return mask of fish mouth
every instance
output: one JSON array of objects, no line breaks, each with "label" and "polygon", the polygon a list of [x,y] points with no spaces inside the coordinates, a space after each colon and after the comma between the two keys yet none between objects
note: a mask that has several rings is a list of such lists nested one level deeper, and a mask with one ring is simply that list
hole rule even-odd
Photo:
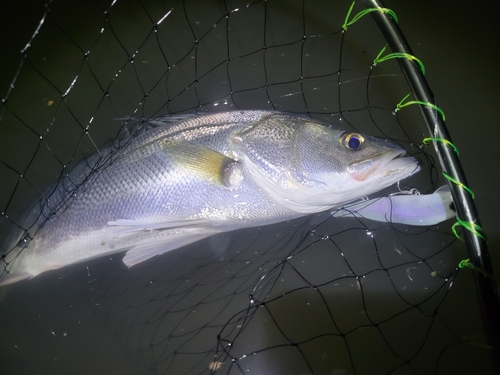
[{"label": "fish mouth", "polygon": [[351,163],[348,167],[348,171],[354,179],[361,181],[365,181],[369,179],[390,179],[396,181],[410,176],[419,171],[420,167],[417,160],[413,157],[407,155],[405,150],[395,150],[374,155],[369,158]]},{"label": "fish mouth", "polygon": [[410,167],[419,168],[418,162],[415,158],[410,156],[406,156],[406,152],[401,152],[391,159],[388,160],[386,164],[381,168],[385,168],[384,175],[390,175],[394,173],[398,173],[402,171],[402,170],[411,169]]}]

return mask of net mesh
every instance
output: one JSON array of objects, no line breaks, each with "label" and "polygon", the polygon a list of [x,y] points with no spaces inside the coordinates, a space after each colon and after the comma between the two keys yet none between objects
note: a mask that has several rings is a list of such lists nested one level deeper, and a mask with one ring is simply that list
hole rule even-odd
[{"label": "net mesh", "polygon": [[[369,374],[492,373],[469,271],[458,271],[457,264],[466,257],[465,247],[451,232],[449,222],[424,228],[370,221],[359,217],[332,218],[327,212],[263,228],[240,230],[221,239],[230,243],[223,254],[213,255],[205,240],[125,270],[118,255],[57,270],[13,286],[1,307],[5,340],[0,343],[2,363],[12,373],[26,373],[41,368],[52,374],[68,372],[68,368],[110,373],[179,374]],[[350,3],[321,1],[145,1],[48,2],[31,4],[30,17],[17,17],[15,11],[3,12],[4,23],[21,31],[5,48],[6,63],[0,82],[2,100],[0,116],[1,238],[5,238],[2,251],[7,255],[18,241],[35,236],[40,223],[52,216],[85,180],[127,142],[124,130],[130,119],[141,122],[165,114],[220,111],[236,109],[272,109],[308,115],[316,119],[396,141],[421,161],[422,171],[399,185],[401,189],[417,188],[421,193],[430,193],[444,183],[432,149],[421,144],[427,132],[416,105],[395,111],[395,107],[410,91],[395,59],[373,64],[386,42],[368,15],[343,29]],[[67,175],[83,157],[85,172],[78,181]],[[74,352],[91,352],[84,364]],[[383,196],[398,190],[394,186],[377,194]],[[34,201],[37,214],[25,217]],[[3,273],[12,265],[4,259]],[[457,360],[467,353],[468,363]],[[356,4],[353,15],[363,8]]]}]

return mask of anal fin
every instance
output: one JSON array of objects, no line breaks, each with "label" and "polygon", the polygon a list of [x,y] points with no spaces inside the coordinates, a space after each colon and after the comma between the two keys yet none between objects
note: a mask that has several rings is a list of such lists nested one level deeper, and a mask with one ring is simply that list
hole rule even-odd
[{"label": "anal fin", "polygon": [[198,228],[183,228],[182,231],[176,232],[165,232],[165,234],[160,237],[146,240],[139,244],[128,250],[122,261],[127,267],[131,267],[137,264],[141,263],[150,258],[201,240],[214,234],[213,232]]}]

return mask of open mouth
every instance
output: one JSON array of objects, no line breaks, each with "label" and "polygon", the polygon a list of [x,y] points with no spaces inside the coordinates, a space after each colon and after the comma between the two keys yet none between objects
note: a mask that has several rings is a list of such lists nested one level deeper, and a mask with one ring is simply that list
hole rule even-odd
[{"label": "open mouth", "polygon": [[378,154],[366,159],[355,162],[349,165],[347,169],[353,178],[359,181],[365,181],[373,175],[377,178],[383,178],[396,175],[401,179],[405,178],[417,172],[420,168],[416,159],[410,156],[405,156],[406,152],[405,149]]},{"label": "open mouth", "polygon": [[396,174],[401,175],[400,178],[404,178],[409,176],[415,173],[420,170],[420,167],[417,160],[413,157],[409,156],[405,156],[407,152],[403,151],[401,152],[394,152],[392,158],[388,158],[386,163],[380,167],[381,171],[383,170],[383,176],[390,176]]}]

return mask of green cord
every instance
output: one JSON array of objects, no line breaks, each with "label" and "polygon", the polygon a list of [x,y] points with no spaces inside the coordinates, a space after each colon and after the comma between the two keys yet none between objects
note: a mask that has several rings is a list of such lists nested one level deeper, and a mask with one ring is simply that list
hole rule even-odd
[{"label": "green cord", "polygon": [[452,230],[455,236],[459,239],[463,241],[461,237],[459,235],[456,230],[456,227],[460,225],[485,241],[487,241],[487,239],[486,235],[482,233],[482,228],[476,224],[472,222],[467,222],[462,220],[457,216],[456,215],[457,222],[452,226]]},{"label": "green cord", "polygon": [[[467,222],[461,219],[457,216],[457,222],[452,226],[452,230],[454,234],[458,239],[462,240],[456,229],[459,225],[463,227],[482,239],[486,241],[487,240],[486,236],[483,232],[482,228],[476,224],[472,222]],[[404,103],[405,101],[411,94],[407,94],[396,107],[395,112],[397,112],[402,108],[409,105],[414,104],[425,105],[434,109],[439,112],[443,119],[444,122],[445,116],[443,111],[438,107],[433,104],[419,101],[411,101]],[[442,171],[443,176],[448,180],[467,191],[471,196],[474,200],[475,196],[473,191],[462,183],[456,179],[449,175],[444,171]],[[459,152],[456,146],[451,142],[446,139],[442,138],[434,138],[430,137],[423,139],[423,144],[427,144],[431,141],[437,141],[442,142],[453,148],[455,152],[459,155]]]},{"label": "green cord", "polygon": [[397,24],[398,20],[398,19],[395,13],[391,9],[385,8],[372,8],[366,9],[360,12],[356,15],[355,15],[351,21],[349,21],[349,18],[353,9],[355,2],[353,2],[350,7],[346,16],[345,21],[342,27],[343,30],[346,31],[348,27],[358,21],[361,17],[365,16],[365,15],[375,11],[379,11],[390,15],[396,22]]},{"label": "green cord", "polygon": [[[456,218],[457,222],[452,226],[452,230],[454,234],[458,239],[463,240],[456,231],[456,227],[460,225],[485,241],[487,241],[487,238],[480,226],[472,222],[467,222],[461,219],[460,219],[457,214]],[[442,171],[444,177],[458,186],[466,190],[471,196],[474,200],[475,196],[473,191],[462,183],[449,175],[446,172]]]},{"label": "green cord", "polygon": [[473,191],[462,183],[449,175],[446,172],[442,171],[442,173],[444,177],[458,186],[466,190],[471,195],[474,200],[475,196],[475,195]]},{"label": "green cord", "polygon": [[483,269],[476,266],[471,263],[470,264],[470,259],[466,259],[459,262],[458,267],[461,269],[465,267],[471,268],[471,269],[476,271],[493,280],[495,280],[495,278],[490,274]]},{"label": "green cord", "polygon": [[426,106],[432,108],[438,112],[441,116],[444,122],[445,120],[445,115],[443,111],[437,106],[431,103],[419,101],[410,101],[406,103],[402,103],[412,94],[407,94],[396,106],[395,112],[398,112],[400,109],[409,105],[417,104]]},{"label": "green cord", "polygon": [[431,141],[442,142],[453,148],[458,157],[459,156],[459,152],[456,146],[452,143],[446,139],[442,138],[428,137],[429,138],[424,138],[422,142],[423,142],[424,145],[426,145]]},{"label": "green cord", "polygon": [[[348,11],[342,28],[345,33],[348,27],[356,22],[365,15],[375,11],[379,11],[388,14],[398,23],[398,19],[395,13],[391,10],[387,8],[371,8],[363,10],[357,14],[349,21],[350,16],[356,2],[353,2]],[[419,66],[423,74],[425,74],[425,67],[421,60],[414,56],[407,53],[391,53],[383,57],[382,56],[388,46],[385,46],[380,52],[373,62],[373,66],[390,59],[399,58],[405,58],[411,61],[415,61]],[[457,216],[457,222],[452,226],[452,230],[456,237],[462,240],[455,228],[460,225],[486,241],[486,237],[482,232],[482,228],[473,222],[466,222],[462,220]],[[437,111],[445,122],[445,114],[439,107],[429,102],[417,101],[411,101],[404,103],[411,94],[407,94],[396,107],[395,112],[409,105],[417,104],[429,107]],[[423,138],[424,145],[431,141],[437,141],[442,142],[453,148],[458,157],[459,152],[456,146],[451,142],[443,138]],[[460,182],[443,171],[442,173],[444,177],[458,186],[466,190],[474,198],[474,194],[472,190]],[[464,264],[481,272],[486,275],[486,273],[469,263]]]},{"label": "green cord", "polygon": [[425,69],[424,65],[421,61],[421,60],[414,56],[407,53],[399,52],[395,53],[391,53],[383,57],[380,56],[385,52],[387,46],[385,46],[380,52],[376,58],[373,63],[373,66],[375,66],[379,63],[395,58],[405,58],[411,61],[416,61],[419,66],[423,74],[425,74]]}]

